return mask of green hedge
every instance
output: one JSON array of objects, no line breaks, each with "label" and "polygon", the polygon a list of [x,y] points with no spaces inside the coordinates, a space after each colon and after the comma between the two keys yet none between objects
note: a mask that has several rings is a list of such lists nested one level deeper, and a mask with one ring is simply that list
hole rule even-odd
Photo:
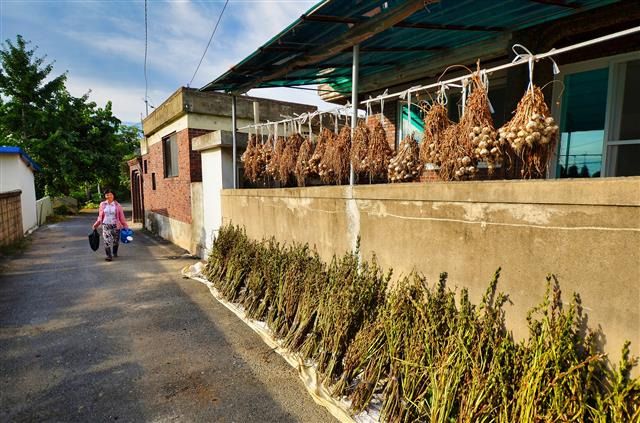
[{"label": "green hedge", "polygon": [[457,295],[447,284],[447,274],[442,274],[436,286],[429,286],[423,276],[415,273],[402,278],[390,288],[391,271],[384,272],[374,259],[370,262],[359,262],[357,253],[348,252],[326,264],[306,245],[282,245],[274,240],[257,241],[249,239],[242,228],[228,226],[220,229],[205,267],[205,275],[228,300],[243,305],[249,317],[266,322],[276,336],[291,350],[316,363],[320,375],[336,397],[346,396],[351,400],[354,414],[365,409],[373,401],[381,400],[382,420],[390,422],[454,422],[499,421],[503,422],[578,421],[619,422],[640,421],[640,379],[629,376],[638,359],[629,357],[629,343],[625,344],[619,364],[612,366],[596,347],[599,333],[588,328],[577,294],[569,305],[563,305],[559,283],[552,277],[547,278],[547,292],[540,305],[529,312],[528,321],[530,334],[526,341],[516,342],[506,327],[503,307],[509,298],[496,290],[500,271],[495,273],[480,304],[472,304],[465,289]]}]

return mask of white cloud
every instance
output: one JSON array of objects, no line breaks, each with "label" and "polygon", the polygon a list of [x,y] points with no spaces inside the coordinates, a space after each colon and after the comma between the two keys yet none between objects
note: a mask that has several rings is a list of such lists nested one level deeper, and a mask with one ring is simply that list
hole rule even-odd
[{"label": "white cloud", "polygon": [[[85,94],[90,91],[89,99],[103,108],[109,99],[112,103],[112,109],[115,116],[123,122],[139,122],[141,118],[141,113],[145,112],[144,97],[144,86],[127,86],[109,83],[99,79],[72,75],[68,78],[67,85],[70,93],[75,96],[80,96]],[[154,99],[160,99],[160,103],[170,95],[174,90],[154,90],[149,93],[149,96]]]},{"label": "white cloud", "polygon": [[[112,99],[114,112],[122,121],[138,121],[144,109],[144,81],[143,77],[144,45],[143,9],[141,2],[133,2],[124,6],[119,2],[92,2],[61,2],[56,5],[62,14],[62,18],[45,18],[43,9],[33,13],[42,17],[41,23],[52,36],[62,37],[59,42],[78,53],[64,61],[65,68],[69,69],[69,88],[73,95],[80,95],[91,89],[91,99],[101,105]],[[149,34],[147,67],[149,79],[149,97],[157,107],[175,90],[189,82],[207,43],[213,26],[219,15],[223,1],[149,1]],[[251,1],[231,0],[192,86],[199,87],[218,77],[281,31],[314,4],[317,0],[285,1]],[[316,105],[324,109],[332,106],[322,102],[316,92],[281,88],[251,90],[250,95]],[[103,69],[89,59],[97,53],[119,65],[119,69]],[[28,12],[26,6],[21,12]]]}]

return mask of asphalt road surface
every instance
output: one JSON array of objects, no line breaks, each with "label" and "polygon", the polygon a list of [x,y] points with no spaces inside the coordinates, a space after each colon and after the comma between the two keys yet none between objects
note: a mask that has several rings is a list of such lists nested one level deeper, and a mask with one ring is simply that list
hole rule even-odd
[{"label": "asphalt road surface", "polygon": [[215,301],[205,286],[179,276],[179,269],[194,260],[180,257],[184,250],[136,231],[134,243],[120,246],[120,257],[113,262],[105,262],[103,249],[93,253],[86,239],[96,215],[75,216],[64,222],[42,227],[32,235],[32,244],[24,254],[0,264],[0,421],[141,421],[164,422],[182,421],[247,422],[329,422],[335,420],[326,410],[314,403],[292,369],[237,317]]}]

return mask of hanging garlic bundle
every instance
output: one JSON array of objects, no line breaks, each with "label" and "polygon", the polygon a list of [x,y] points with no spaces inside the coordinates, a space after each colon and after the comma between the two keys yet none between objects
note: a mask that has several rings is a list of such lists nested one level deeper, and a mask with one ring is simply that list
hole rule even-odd
[{"label": "hanging garlic bundle", "polygon": [[471,76],[472,91],[465,102],[464,113],[459,123],[448,127],[443,134],[442,160],[440,174],[441,178],[445,180],[465,180],[473,178],[477,172],[477,161],[488,161],[491,171],[502,159],[502,152],[498,145],[492,119],[485,85],[479,78],[479,70]]},{"label": "hanging garlic bundle", "polygon": [[[476,160],[486,162],[489,172],[492,173],[495,167],[502,164],[503,154],[502,150],[497,139],[497,134],[494,128],[489,102],[486,83],[482,82],[477,73],[472,78],[473,90],[469,96],[465,105],[465,114],[461,120],[473,147],[474,156]],[[461,168],[459,173],[464,174]]]},{"label": "hanging garlic bundle", "polygon": [[242,155],[241,160],[244,165],[244,174],[250,182],[255,182],[258,180],[260,171],[258,164],[259,156],[258,143],[256,135],[250,135],[246,149]]},{"label": "hanging garlic bundle", "polygon": [[267,174],[277,180],[279,173],[279,169],[282,156],[285,147],[284,144],[285,142],[283,137],[277,137],[274,142],[274,146],[272,148],[271,156],[267,164],[266,169]]},{"label": "hanging garlic bundle", "polygon": [[550,113],[541,89],[536,86],[531,86],[520,101],[512,119],[499,130],[499,139],[501,144],[511,148],[519,160],[520,173],[522,178],[540,178],[545,176],[549,160],[557,142],[559,128]]},{"label": "hanging garlic bundle", "polygon": [[318,138],[316,144],[314,151],[309,161],[309,164],[311,172],[320,175],[320,165],[325,152],[328,141],[333,137],[333,133],[327,129],[322,129]]},{"label": "hanging garlic bundle", "polygon": [[310,161],[314,153],[314,149],[313,144],[310,137],[306,137],[304,141],[300,147],[296,163],[295,170],[295,174],[298,186],[305,186],[305,182],[306,180],[312,172],[311,168]]},{"label": "hanging garlic bundle", "polygon": [[278,167],[278,181],[283,184],[287,184],[294,173],[299,150],[301,145],[304,140],[302,136],[298,133],[293,133],[287,138]]},{"label": "hanging garlic bundle", "polygon": [[420,172],[419,147],[416,141],[412,136],[408,135],[402,142],[399,148],[397,155],[391,159],[388,168],[388,173],[390,182],[408,182],[418,178]]},{"label": "hanging garlic bundle", "polygon": [[356,174],[367,172],[368,168],[366,158],[369,147],[370,132],[367,126],[361,120],[357,125],[354,131],[353,141],[351,145],[350,157],[351,163]]},{"label": "hanging garlic bundle", "polygon": [[387,140],[386,132],[380,120],[376,119],[374,126],[370,133],[370,138],[369,147],[365,159],[365,164],[370,178],[373,179],[386,178],[389,162],[393,154],[393,152]]},{"label": "hanging garlic bundle", "polygon": [[273,153],[273,138],[270,134],[267,141],[258,146],[257,154],[261,169],[261,177],[264,178],[270,176],[268,171],[268,167],[272,157]]},{"label": "hanging garlic bundle", "polygon": [[424,128],[423,139],[420,148],[420,159],[422,164],[431,163],[437,166],[441,165],[442,159],[441,155],[444,131],[452,124],[448,117],[447,109],[442,102],[436,102],[432,104],[424,118]]}]

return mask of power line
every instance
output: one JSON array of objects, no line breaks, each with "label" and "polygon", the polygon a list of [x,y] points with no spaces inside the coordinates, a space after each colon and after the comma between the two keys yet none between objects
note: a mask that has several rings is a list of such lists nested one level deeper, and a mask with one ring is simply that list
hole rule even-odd
[{"label": "power line", "polygon": [[206,54],[211,42],[220,22],[224,12],[230,0],[226,0],[222,10],[219,16],[211,35],[206,47],[201,58],[193,75],[188,85],[186,86],[190,86],[193,81]]},{"label": "power line", "polygon": [[147,5],[147,0],[144,1],[145,25],[145,37],[144,60],[144,68],[145,90],[145,96],[144,100],[146,109],[146,115],[148,116],[148,88],[147,65],[147,61],[148,39],[148,28]]}]

